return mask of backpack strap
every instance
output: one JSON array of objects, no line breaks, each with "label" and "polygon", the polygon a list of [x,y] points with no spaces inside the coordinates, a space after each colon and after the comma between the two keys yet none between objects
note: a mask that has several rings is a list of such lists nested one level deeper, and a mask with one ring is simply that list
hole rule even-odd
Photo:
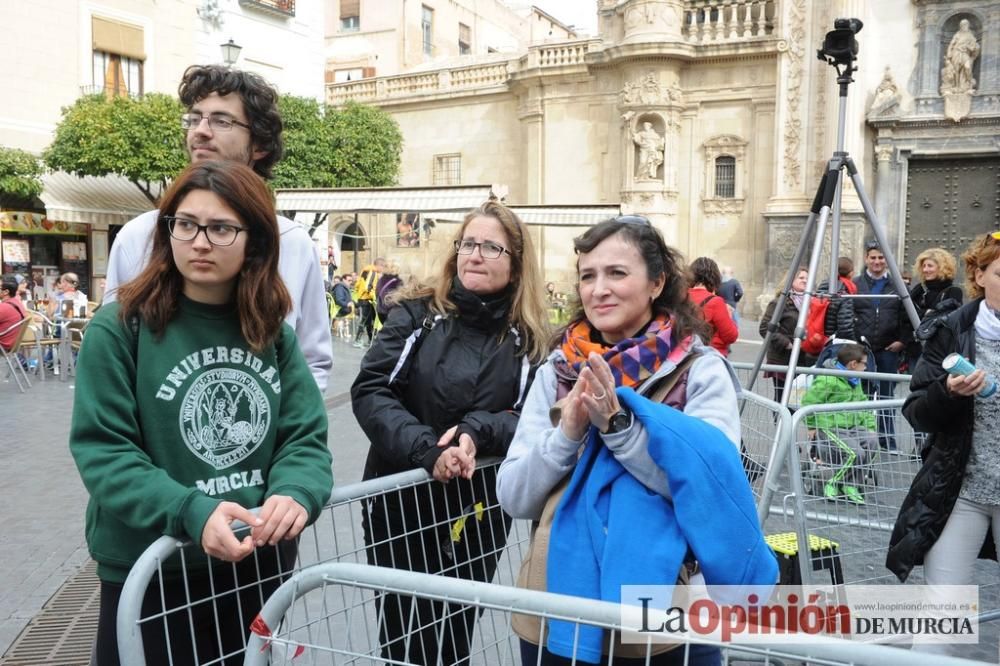
[{"label": "backpack strap", "polygon": [[412,360],[426,336],[440,320],[447,318],[446,315],[428,313],[424,317],[420,325],[415,328],[406,339],[403,349],[389,377],[389,385],[392,385],[408,373]]},{"label": "backpack strap", "polygon": [[717,295],[715,294],[710,294],[698,304],[700,308],[705,306],[708,302],[717,297]]}]

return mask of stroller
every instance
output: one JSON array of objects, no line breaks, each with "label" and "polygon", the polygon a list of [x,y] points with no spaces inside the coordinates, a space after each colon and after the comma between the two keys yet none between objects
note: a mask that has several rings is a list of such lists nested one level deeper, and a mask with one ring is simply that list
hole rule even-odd
[{"label": "stroller", "polygon": [[[878,454],[877,436],[873,431],[851,425],[851,427],[817,427],[810,430],[809,447],[804,465],[803,477],[806,493],[831,499],[839,494],[830,491],[831,486],[872,489],[879,484],[874,463]],[[832,367],[836,364],[838,352],[844,344],[859,344],[850,339],[831,339],[818,356],[816,367]],[[813,382],[814,375],[803,375],[796,379],[797,394],[799,403]],[[873,371],[875,367],[874,355],[864,339],[860,344],[867,350],[866,371]],[[846,498],[858,504],[864,504],[863,496],[851,492]]]}]

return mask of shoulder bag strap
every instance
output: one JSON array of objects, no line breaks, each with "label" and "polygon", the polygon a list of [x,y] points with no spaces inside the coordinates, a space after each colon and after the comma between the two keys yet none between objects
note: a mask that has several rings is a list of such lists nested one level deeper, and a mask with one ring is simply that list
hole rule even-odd
[{"label": "shoulder bag strap", "polygon": [[670,392],[687,372],[690,368],[694,361],[701,357],[701,353],[693,352],[683,359],[667,376],[663,378],[649,397],[650,400],[655,403],[662,403]]}]

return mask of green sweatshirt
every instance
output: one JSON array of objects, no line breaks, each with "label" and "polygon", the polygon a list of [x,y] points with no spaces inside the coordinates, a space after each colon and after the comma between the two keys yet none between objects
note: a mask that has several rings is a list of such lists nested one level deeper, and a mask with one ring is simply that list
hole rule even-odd
[{"label": "green sweatshirt", "polygon": [[310,523],[316,519],[332,488],[331,455],[327,447],[327,420],[322,397],[300,350],[292,329],[285,323],[275,343],[258,355],[252,353],[242,337],[234,307],[199,304],[182,297],[178,311],[159,338],[141,324],[137,340],[128,324],[120,321],[117,302],[102,307],[88,327],[79,356],[70,442],[71,451],[90,496],[86,514],[86,539],[102,581],[123,582],[136,558],[161,534],[200,543],[205,522],[221,501],[228,500],[252,509],[274,494],[290,496],[308,511]]},{"label": "green sweatshirt", "polygon": [[[853,402],[861,402],[869,400],[860,383],[852,387],[848,381],[840,377],[824,375],[817,375],[802,400],[802,405],[827,404]],[[850,411],[823,412],[808,416],[805,419],[807,427],[826,430],[856,428],[876,431],[875,413],[871,410],[854,410]]]}]

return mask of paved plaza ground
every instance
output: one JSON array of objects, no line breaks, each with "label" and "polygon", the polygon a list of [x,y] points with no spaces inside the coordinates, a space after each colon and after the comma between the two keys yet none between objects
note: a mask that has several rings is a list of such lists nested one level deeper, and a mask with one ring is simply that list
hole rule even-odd
[{"label": "paved plaza ground", "polygon": [[[0,391],[5,407],[0,413],[0,429],[3,433],[3,473],[0,477],[0,494],[5,500],[6,515],[0,545],[0,560],[5,564],[0,571],[0,655],[4,654],[49,599],[89,561],[82,533],[87,496],[66,446],[74,388],[73,381],[62,382],[50,377],[47,382],[37,382],[27,393],[19,394],[15,385],[0,382]],[[334,343],[335,365],[326,397],[330,423],[329,445],[333,454],[335,482],[339,485],[360,481],[368,444],[352,413],[348,393],[363,352],[338,339]],[[859,570],[847,571],[847,581],[867,578],[866,570],[876,577],[886,574],[880,560],[884,555],[878,545],[885,535],[869,534],[865,528],[833,528],[827,536],[844,544],[843,552]],[[752,361],[759,349],[757,322],[744,320],[741,326],[741,341],[733,348],[733,361]],[[996,636],[992,636],[987,644],[968,656],[996,661]],[[768,533],[791,529],[782,518],[772,516],[767,525]],[[810,510],[824,511],[830,508],[822,503],[809,506]],[[904,480],[909,473],[900,462],[898,471]],[[878,514],[878,519],[891,521],[895,516]],[[894,474],[895,467],[886,465],[885,474]],[[875,502],[866,517],[874,519]],[[892,483],[886,476],[885,488]],[[760,427],[767,429],[770,419]]]}]

